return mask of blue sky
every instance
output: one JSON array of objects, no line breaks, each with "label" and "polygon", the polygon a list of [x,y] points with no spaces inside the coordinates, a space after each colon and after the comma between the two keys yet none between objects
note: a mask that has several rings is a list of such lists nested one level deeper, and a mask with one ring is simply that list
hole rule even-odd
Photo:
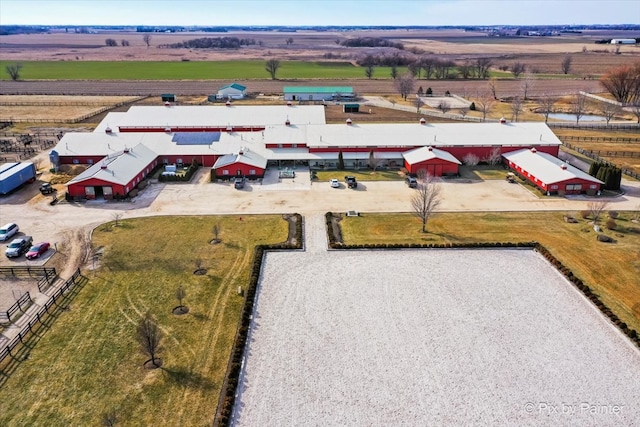
[{"label": "blue sky", "polygon": [[640,1],[636,0],[398,0],[283,0],[127,0],[0,0],[0,24],[67,25],[209,25],[213,26],[236,25],[430,25],[556,24],[640,24]]}]

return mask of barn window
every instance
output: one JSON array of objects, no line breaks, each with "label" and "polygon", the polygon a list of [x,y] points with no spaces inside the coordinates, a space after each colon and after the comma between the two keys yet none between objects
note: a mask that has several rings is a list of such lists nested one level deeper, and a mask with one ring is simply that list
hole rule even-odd
[{"label": "barn window", "polygon": [[90,165],[92,165],[94,163],[93,159],[88,159],[87,163]]},{"label": "barn window", "polygon": [[293,148],[297,148],[297,144],[292,144],[291,147]]},{"label": "barn window", "polygon": [[125,187],[125,194],[128,194],[129,192],[129,187],[127,187],[129,186]]},{"label": "barn window", "polygon": [[73,159],[73,164],[79,164],[79,160],[77,159]]},{"label": "barn window", "polygon": [[283,144],[277,144],[277,148],[283,148]]},{"label": "barn window", "polygon": [[253,169],[249,171],[249,174],[252,175],[256,175],[256,170],[253,170]]},{"label": "barn window", "polygon": [[163,158],[162,160],[163,164],[168,164],[168,160],[167,158]]},{"label": "barn window", "polygon": [[549,187],[553,190],[557,190],[558,189],[558,185],[554,185],[556,184],[550,186],[552,187]]},{"label": "barn window", "polygon": [[229,175],[229,170],[223,170],[222,173],[224,175]]},{"label": "barn window", "polygon": [[590,189],[597,189],[597,185],[593,184],[591,186],[590,184]]}]

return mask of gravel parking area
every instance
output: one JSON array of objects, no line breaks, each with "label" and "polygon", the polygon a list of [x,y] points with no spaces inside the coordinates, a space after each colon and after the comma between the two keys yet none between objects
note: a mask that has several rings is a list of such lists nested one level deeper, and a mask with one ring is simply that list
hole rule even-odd
[{"label": "gravel parking area", "polygon": [[[640,353],[576,290],[533,250],[476,250],[316,251],[320,234],[313,234],[306,253],[268,253],[264,266],[234,418],[236,426],[295,425],[595,425],[640,425]],[[315,229],[318,221],[305,225]]]}]

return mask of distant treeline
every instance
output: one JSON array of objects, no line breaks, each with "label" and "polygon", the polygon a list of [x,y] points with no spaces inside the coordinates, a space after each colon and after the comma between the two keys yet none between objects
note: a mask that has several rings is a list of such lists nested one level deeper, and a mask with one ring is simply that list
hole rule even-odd
[{"label": "distant treeline", "polygon": [[234,37],[222,37],[218,38],[208,37],[204,38],[193,39],[182,42],[160,45],[161,48],[171,48],[176,49],[180,48],[201,49],[213,48],[234,49],[238,49],[242,46],[256,45],[255,39],[251,38],[246,38],[242,39]]},{"label": "distant treeline", "polygon": [[46,27],[34,26],[30,26],[8,25],[0,26],[0,35],[23,34],[29,34],[46,33],[50,30]]},{"label": "distant treeline", "polygon": [[369,37],[359,37],[361,38],[356,38],[344,40],[340,44],[347,47],[386,47],[395,48],[400,50],[404,50],[404,45],[401,43],[392,42],[385,39]]}]

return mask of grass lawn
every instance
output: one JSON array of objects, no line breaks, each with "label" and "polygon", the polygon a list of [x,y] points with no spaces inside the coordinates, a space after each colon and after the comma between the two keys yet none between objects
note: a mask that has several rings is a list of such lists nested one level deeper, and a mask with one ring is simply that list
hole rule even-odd
[{"label": "grass lawn", "polygon": [[[28,80],[38,79],[67,80],[187,80],[222,79],[238,80],[247,79],[267,79],[271,77],[265,70],[265,61],[191,61],[187,62],[177,61],[173,62],[133,61],[22,61],[21,79]],[[364,78],[364,69],[347,62],[326,62],[282,61],[276,76],[280,79],[331,78]],[[390,67],[376,67],[374,78],[390,78]],[[5,67],[15,61],[0,61],[0,80],[10,79]],[[399,74],[406,72],[406,68],[400,66],[398,70]]]},{"label": "grass lawn", "polygon": [[[94,247],[102,247],[104,253],[97,274],[83,271],[89,280],[71,302],[68,311],[62,313],[0,389],[0,426],[101,425],[102,414],[113,409],[122,425],[204,426],[212,422],[238,321],[243,299],[237,295],[237,287],[247,285],[254,245],[262,243],[284,242],[287,237],[287,223],[279,216],[242,216],[242,222],[235,216],[156,217],[121,221],[119,226],[103,225],[94,231]],[[162,369],[147,370],[141,365],[148,358],[139,352],[135,337],[137,323],[147,310],[151,312],[164,333],[163,348],[159,355],[163,360]],[[185,304],[191,310],[187,315],[177,316],[171,310],[179,304],[174,295],[179,284],[186,290]],[[219,224],[221,243],[211,244],[213,224]],[[205,275],[194,275],[197,259],[207,271]]]},{"label": "grass lawn", "polygon": [[462,165],[459,168],[460,177],[464,179],[479,180],[502,180],[506,179],[506,176],[509,171],[501,166],[479,165],[472,166]]},{"label": "grass lawn", "polygon": [[551,252],[599,295],[604,303],[632,328],[640,331],[640,233],[640,225],[631,222],[631,213],[622,213],[617,221],[619,229],[615,231],[606,230],[606,234],[618,240],[616,244],[606,244],[597,241],[591,225],[575,213],[578,224],[564,223],[563,213],[439,213],[427,222],[429,233],[422,235],[420,219],[408,214],[365,214],[359,217],[343,217],[341,224],[344,241],[348,244],[392,242],[398,243],[495,242],[537,241],[547,247]]},{"label": "grass lawn", "polygon": [[344,177],[349,175],[355,177],[357,181],[396,181],[404,179],[404,175],[398,170],[381,170],[373,171],[369,169],[355,170],[337,170],[320,170],[316,171],[317,177],[317,182],[329,182],[333,177],[344,183]]}]

